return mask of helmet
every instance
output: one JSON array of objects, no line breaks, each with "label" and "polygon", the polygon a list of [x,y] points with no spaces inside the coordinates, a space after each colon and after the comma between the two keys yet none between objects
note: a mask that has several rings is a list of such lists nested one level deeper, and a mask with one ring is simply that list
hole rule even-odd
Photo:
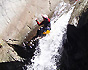
[{"label": "helmet", "polygon": [[48,18],[49,17],[45,14],[41,16],[44,18]]}]

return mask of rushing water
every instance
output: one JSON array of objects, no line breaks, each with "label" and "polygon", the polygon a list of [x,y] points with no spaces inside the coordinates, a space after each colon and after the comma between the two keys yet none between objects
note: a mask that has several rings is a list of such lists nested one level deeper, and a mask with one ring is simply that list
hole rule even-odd
[{"label": "rushing water", "polygon": [[[32,64],[33,65],[27,65],[28,70],[56,70],[57,66],[56,65],[56,61],[57,57],[56,56],[60,57],[61,56],[58,51],[61,47],[62,49],[62,41],[63,35],[66,31],[66,27],[70,18],[71,14],[73,10],[73,6],[72,8],[69,7],[71,6],[63,2],[58,5],[60,6],[57,6],[56,10],[51,20],[51,30],[50,34],[46,35],[46,36],[39,40],[39,45],[37,47],[35,52],[33,53],[35,54],[31,60]],[[67,10],[70,9],[70,11]]]}]

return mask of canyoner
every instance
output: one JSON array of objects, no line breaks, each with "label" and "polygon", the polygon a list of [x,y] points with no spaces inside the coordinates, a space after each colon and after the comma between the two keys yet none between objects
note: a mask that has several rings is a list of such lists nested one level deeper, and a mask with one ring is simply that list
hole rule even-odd
[{"label": "canyoner", "polygon": [[59,69],[59,64],[60,66],[59,60],[61,56],[61,54],[60,54],[62,51],[62,47],[63,43],[62,45],[63,38],[63,34],[66,33],[66,27],[70,18],[72,12],[74,8],[75,7],[71,7],[70,5],[63,2],[62,2],[56,7],[56,11],[54,13],[53,17],[51,19],[51,30],[49,34],[48,34],[44,37],[40,39],[39,38],[39,43],[37,47],[36,48],[36,52],[35,50],[34,55],[31,60],[32,64],[28,65],[25,66],[27,66],[27,70],[55,70]]},{"label": "canyoner", "polygon": [[[40,24],[39,21],[37,19],[35,20],[39,26],[41,26],[37,31],[37,33],[36,37],[40,37],[41,38],[47,34],[49,34],[51,29],[51,25],[50,20],[46,14],[42,15],[43,20]],[[42,28],[41,24],[42,25],[44,26]]]}]

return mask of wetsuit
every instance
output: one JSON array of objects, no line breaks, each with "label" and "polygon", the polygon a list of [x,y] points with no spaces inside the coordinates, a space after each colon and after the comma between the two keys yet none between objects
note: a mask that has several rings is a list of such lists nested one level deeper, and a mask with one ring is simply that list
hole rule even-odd
[{"label": "wetsuit", "polygon": [[43,20],[40,24],[37,20],[37,23],[39,26],[44,24],[44,28],[50,27],[51,29],[50,19],[49,18],[45,18],[44,21]]},{"label": "wetsuit", "polygon": [[38,30],[37,34],[38,33],[37,35],[41,36],[41,32],[42,33],[47,30],[51,30],[51,28],[50,19],[48,18],[44,18],[44,22],[43,20],[40,24],[36,19],[37,24],[40,26],[44,24],[44,27],[42,27]]}]

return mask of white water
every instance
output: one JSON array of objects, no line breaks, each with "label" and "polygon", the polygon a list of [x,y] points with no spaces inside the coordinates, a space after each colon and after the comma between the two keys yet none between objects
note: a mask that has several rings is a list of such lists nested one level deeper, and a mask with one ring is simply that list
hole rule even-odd
[{"label": "white water", "polygon": [[[65,32],[66,28],[66,27],[70,18],[71,14],[73,10],[73,8],[68,12],[66,13],[67,8],[66,10],[66,8],[67,4],[63,3],[59,4],[61,5],[61,7],[59,11],[57,13],[59,13],[55,15],[55,14],[54,15],[55,17],[52,18],[51,23],[51,30],[50,34],[47,35],[43,38],[39,40],[39,44],[36,49],[35,54],[31,60],[33,63],[32,65],[28,65],[27,68],[28,66],[28,70],[56,70],[57,66],[56,65],[56,61],[54,60],[58,59],[55,57],[58,56],[60,57],[60,53],[59,55],[58,50],[60,48],[62,48],[62,39],[63,35],[66,31]],[[63,14],[61,17],[57,16],[56,15],[61,14],[62,14],[60,11],[60,10],[63,11],[61,10],[62,8],[64,13]],[[55,23],[53,22],[56,21]],[[52,19],[54,18],[54,20]]]}]

